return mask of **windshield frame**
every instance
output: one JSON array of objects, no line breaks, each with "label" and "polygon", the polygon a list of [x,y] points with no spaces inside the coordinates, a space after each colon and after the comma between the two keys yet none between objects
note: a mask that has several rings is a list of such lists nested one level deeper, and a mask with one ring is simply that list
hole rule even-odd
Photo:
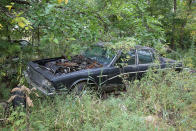
[{"label": "windshield frame", "polygon": [[[108,66],[113,65],[111,64],[115,61],[114,60],[116,57],[117,52],[115,51],[113,51],[113,55],[112,55],[110,59],[109,57],[108,63],[106,60],[108,58],[104,57],[106,58],[102,57],[105,59],[105,62],[107,62],[107,63],[104,64],[104,63],[96,59],[97,60],[93,59],[91,59],[93,58],[86,54],[88,53],[85,53],[89,51],[88,50],[93,48],[97,48],[97,47],[101,49],[102,47],[102,52],[104,50],[112,50],[110,49],[109,49],[106,47],[102,45],[94,45],[92,46],[91,46],[85,50],[82,54],[89,59],[94,60],[100,64],[102,64],[104,66]],[[100,57],[101,59],[101,56],[95,56],[97,55],[93,56],[99,58]],[[104,52],[107,53],[106,51]]]}]

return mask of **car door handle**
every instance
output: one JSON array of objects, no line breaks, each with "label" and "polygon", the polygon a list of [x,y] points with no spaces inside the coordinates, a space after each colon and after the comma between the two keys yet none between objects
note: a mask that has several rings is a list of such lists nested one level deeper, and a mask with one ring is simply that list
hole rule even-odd
[{"label": "car door handle", "polygon": [[100,75],[96,77],[100,78],[103,77],[107,77],[109,75]]}]

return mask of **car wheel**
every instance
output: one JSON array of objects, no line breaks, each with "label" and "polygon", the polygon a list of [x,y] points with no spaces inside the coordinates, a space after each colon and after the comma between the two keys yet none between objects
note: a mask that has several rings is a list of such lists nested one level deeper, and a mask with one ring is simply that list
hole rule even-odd
[{"label": "car wheel", "polygon": [[84,94],[88,91],[91,91],[96,90],[96,86],[94,85],[90,85],[86,82],[81,82],[77,84],[74,86],[73,92],[75,95],[79,95]]},{"label": "car wheel", "polygon": [[86,92],[86,91],[88,87],[88,86],[87,82],[81,82],[79,83],[74,86],[73,93],[76,95],[81,95],[82,93],[83,91],[83,93]]}]

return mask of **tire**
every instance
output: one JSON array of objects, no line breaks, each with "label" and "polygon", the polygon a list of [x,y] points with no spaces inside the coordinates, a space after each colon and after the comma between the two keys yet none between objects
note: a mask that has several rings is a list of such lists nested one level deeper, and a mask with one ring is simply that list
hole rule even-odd
[{"label": "tire", "polygon": [[89,91],[96,90],[96,86],[95,88],[93,84],[93,86],[88,84],[87,82],[81,82],[75,85],[73,90],[71,91],[76,95],[81,95],[82,93],[86,93],[86,91]]},{"label": "tire", "polygon": [[81,95],[84,90],[85,92],[85,88],[86,90],[88,86],[87,82],[81,82],[79,83],[74,86],[73,93],[76,95]]}]

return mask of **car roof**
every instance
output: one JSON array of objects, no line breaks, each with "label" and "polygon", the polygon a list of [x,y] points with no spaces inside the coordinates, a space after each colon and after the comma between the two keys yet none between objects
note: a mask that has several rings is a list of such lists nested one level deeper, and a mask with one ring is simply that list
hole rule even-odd
[{"label": "car roof", "polygon": [[[104,47],[109,44],[113,44],[110,42],[99,42],[95,44],[97,46]],[[135,49],[144,49],[153,50],[155,49],[145,46],[137,45],[136,44]]]},{"label": "car roof", "polygon": [[146,46],[136,45],[135,48],[138,49],[143,49],[154,50],[154,49]]},{"label": "car roof", "polygon": [[103,47],[109,44],[112,44],[109,42],[99,42],[94,45],[98,46]]}]

